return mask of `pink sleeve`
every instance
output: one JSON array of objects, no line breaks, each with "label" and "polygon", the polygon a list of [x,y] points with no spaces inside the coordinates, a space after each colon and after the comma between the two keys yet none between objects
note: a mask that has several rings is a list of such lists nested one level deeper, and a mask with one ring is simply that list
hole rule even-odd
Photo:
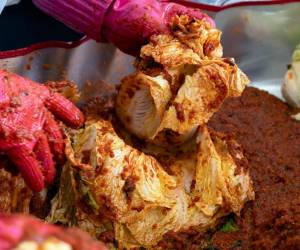
[{"label": "pink sleeve", "polygon": [[33,3],[46,13],[54,17],[58,20],[64,23],[71,28],[81,33],[83,33],[96,40],[101,40],[100,31],[104,17],[113,0],[33,0]]},{"label": "pink sleeve", "polygon": [[126,53],[133,55],[137,54],[139,49],[151,35],[159,33],[164,33],[169,31],[169,24],[173,16],[185,14],[191,17],[205,20],[214,26],[214,21],[199,9],[193,9],[172,2],[167,0],[162,1],[154,0],[32,0],[36,5],[45,12],[66,24],[70,27],[98,41],[113,43],[118,48]]},{"label": "pink sleeve", "polygon": [[209,16],[198,9],[189,8],[166,0],[162,1],[154,0],[115,0],[114,4],[110,8],[105,17],[101,31],[106,40],[112,43],[121,50],[126,53],[133,55],[139,54],[139,49],[148,39],[151,35],[161,33],[167,33],[170,29],[169,25],[174,15],[187,15],[193,18],[197,18],[201,20],[205,20],[211,24],[214,28],[215,24],[214,21]]}]

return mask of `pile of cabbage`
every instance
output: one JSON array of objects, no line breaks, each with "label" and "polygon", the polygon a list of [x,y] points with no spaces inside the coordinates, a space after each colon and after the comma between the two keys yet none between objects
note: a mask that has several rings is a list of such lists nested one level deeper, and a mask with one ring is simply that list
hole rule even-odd
[{"label": "pile of cabbage", "polygon": [[173,20],[172,33],[153,36],[148,44],[142,47],[140,55],[136,60],[136,72],[124,78],[119,86],[115,104],[115,114],[108,117],[89,115],[84,129],[73,131],[68,131],[66,153],[69,160],[62,171],[60,190],[52,202],[52,209],[47,221],[61,223],[71,226],[78,225],[96,238],[106,232],[112,232],[120,250],[141,247],[149,249],[159,249],[158,245],[167,233],[182,232],[192,228],[202,233],[217,225],[221,218],[232,212],[239,214],[246,201],[254,199],[254,194],[246,160],[239,145],[233,138],[210,130],[206,125],[211,116],[218,110],[226,98],[239,96],[249,81],[245,74],[240,70],[231,58],[222,58],[222,47],[220,43],[221,32],[203,21],[191,20],[184,15]]}]

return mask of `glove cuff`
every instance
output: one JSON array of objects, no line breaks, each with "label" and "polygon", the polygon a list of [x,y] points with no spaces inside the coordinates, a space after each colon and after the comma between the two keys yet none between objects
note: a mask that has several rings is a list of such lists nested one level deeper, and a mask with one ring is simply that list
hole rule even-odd
[{"label": "glove cuff", "polygon": [[107,11],[113,0],[71,0],[73,1],[65,0],[33,0],[33,3],[39,8],[46,13],[54,17],[58,20],[62,22],[71,28],[92,38],[98,41],[101,39],[100,32],[104,17]]}]

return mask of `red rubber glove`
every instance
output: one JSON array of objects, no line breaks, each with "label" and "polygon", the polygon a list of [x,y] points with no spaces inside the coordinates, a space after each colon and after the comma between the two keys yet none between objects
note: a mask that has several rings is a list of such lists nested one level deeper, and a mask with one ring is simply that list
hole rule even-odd
[{"label": "red rubber glove", "polygon": [[71,102],[60,95],[51,91],[49,88],[14,74],[0,70],[0,151],[6,154],[19,170],[28,186],[33,190],[37,192],[44,188],[45,183],[51,183],[55,175],[55,165],[52,156],[52,152],[57,160],[62,160],[64,157],[64,143],[62,133],[53,116],[50,112],[70,126],[75,127],[82,125],[84,121],[84,117],[80,110]]},{"label": "red rubber glove", "polygon": [[199,10],[188,8],[184,6],[167,1],[149,0],[118,0],[114,1],[110,0],[33,0],[34,3],[45,12],[61,21],[77,31],[81,32],[98,41],[107,41],[112,43],[126,53],[135,55],[140,48],[151,35],[159,33],[164,33],[169,31],[169,24],[174,15],[186,14],[192,18],[205,19],[214,27],[214,21],[204,13]]},{"label": "red rubber glove", "polygon": [[30,216],[20,215],[8,215],[0,214],[0,250],[9,250],[13,249],[22,242],[27,241],[34,241],[38,243],[41,243],[51,237],[54,237],[59,240],[70,245],[73,250],[107,250],[103,243],[94,240],[87,234],[78,229],[72,228],[67,228],[67,229],[51,225],[46,224]]}]

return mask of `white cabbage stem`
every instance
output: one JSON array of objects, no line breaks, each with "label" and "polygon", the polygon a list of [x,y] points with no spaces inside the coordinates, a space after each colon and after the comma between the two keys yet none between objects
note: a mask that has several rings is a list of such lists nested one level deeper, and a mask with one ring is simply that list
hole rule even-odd
[{"label": "white cabbage stem", "polygon": [[30,240],[21,242],[14,250],[72,250],[72,249],[71,245],[70,245],[65,242],[59,240],[53,237],[50,237],[44,241],[40,243],[40,242]]},{"label": "white cabbage stem", "polygon": [[126,128],[142,139],[153,139],[157,133],[158,127],[159,127],[168,103],[171,97],[171,91],[167,80],[164,79],[161,75],[154,77],[148,76],[143,73],[138,73],[129,76],[123,79],[116,102],[116,111],[118,116]]},{"label": "white cabbage stem", "polygon": [[[212,115],[219,109],[223,102],[228,97],[234,97],[240,95],[248,82],[248,79],[242,71],[231,61],[223,59],[216,60],[204,60],[197,66],[193,65],[190,71],[188,66],[179,69],[184,70],[176,73],[172,70],[173,75],[182,75],[181,79],[184,83],[180,84],[172,79],[168,81],[161,75],[153,77],[141,72],[133,74],[127,77],[122,81],[117,98],[116,107],[116,111],[119,118],[128,131],[141,138],[161,145],[181,144],[193,136],[198,127],[206,124]],[[171,86],[178,86],[176,91],[171,91]]]}]

